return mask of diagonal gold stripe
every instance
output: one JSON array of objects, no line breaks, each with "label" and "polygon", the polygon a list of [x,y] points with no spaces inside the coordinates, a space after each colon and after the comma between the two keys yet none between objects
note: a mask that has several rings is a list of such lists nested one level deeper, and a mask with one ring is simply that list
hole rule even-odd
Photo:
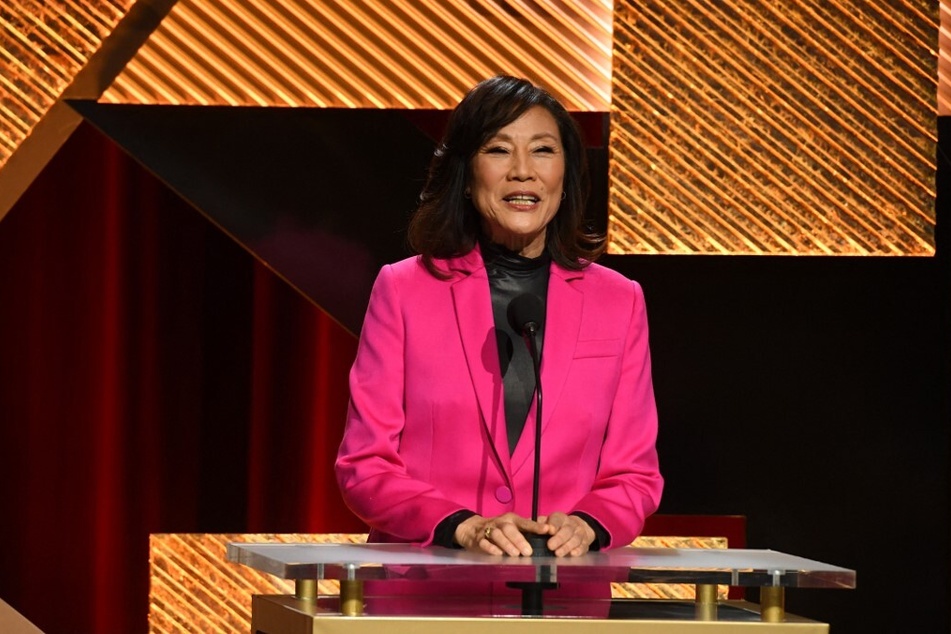
[{"label": "diagonal gold stripe", "polygon": [[[248,632],[251,624],[251,597],[255,594],[292,594],[294,589],[293,583],[243,566],[227,562],[226,547],[229,542],[362,543],[366,541],[366,534],[154,534],[150,536],[149,632],[167,634],[181,632]],[[693,584],[672,584],[612,583],[612,596],[631,598],[694,599]],[[647,548],[727,548],[727,539],[720,537],[639,537],[632,545]],[[324,597],[339,595],[339,583],[334,580],[319,580],[318,595]],[[727,587],[720,586],[719,598],[726,599]]]},{"label": "diagonal gold stripe", "polygon": [[951,0],[940,0],[939,58],[938,63],[938,114],[943,116],[951,115]]},{"label": "diagonal gold stripe", "polygon": [[81,118],[62,102],[70,98],[96,99],[176,0],[54,0],[47,2],[28,0],[5,0],[0,6],[0,220],[79,123]]},{"label": "diagonal gold stripe", "polygon": [[915,0],[889,2],[888,8],[855,0],[750,3],[737,0],[714,4],[693,0],[645,5],[627,1],[615,5],[610,210],[611,252],[930,255],[934,253],[935,118],[937,5]]},{"label": "diagonal gold stripe", "polygon": [[2,96],[6,143],[0,149],[0,168],[67,87],[77,73],[98,49],[106,36],[132,4],[130,0],[97,3],[89,8],[82,2],[59,1],[40,4],[24,0],[13,0],[0,7],[0,89]]},{"label": "diagonal gold stripe", "polygon": [[[78,119],[59,103],[67,95],[124,103],[145,103],[397,108],[449,108],[473,82],[496,72],[520,73],[548,86],[574,110],[612,110],[610,227],[614,252],[932,254],[934,249],[935,106],[945,108],[948,53],[938,54],[939,5],[930,0],[893,0],[881,4],[854,0],[709,3],[693,0],[648,4],[617,2],[612,26],[612,3],[510,0],[347,2],[340,0],[248,0],[239,4],[222,0],[114,0],[103,2],[13,0],[0,9],[0,217]],[[167,17],[108,90],[122,56],[96,53],[132,7]],[[940,1],[940,19],[948,18],[948,0]]]},{"label": "diagonal gold stripe", "polygon": [[[807,139],[801,135],[802,130],[814,137],[816,128],[820,137],[824,137],[821,127],[813,124],[788,126],[782,121],[777,120],[772,122],[776,129],[784,136],[791,132],[798,137],[799,142],[795,147],[819,163],[828,163],[834,160],[823,154],[819,148],[811,147]],[[739,114],[736,125],[743,131],[745,139],[752,139],[770,133],[768,126],[756,126],[755,119]],[[750,161],[742,166],[739,174],[759,174],[759,178],[769,180],[781,172],[772,171],[764,173],[758,168],[755,161]],[[763,78],[747,74],[742,80],[729,85],[731,92],[742,93],[744,85],[760,85]],[[780,152],[786,152],[786,156],[781,156],[778,160],[784,162],[797,172],[796,177],[805,180],[809,178],[808,174],[796,168],[794,154],[779,146]],[[827,191],[836,191],[832,188],[819,190],[820,198],[819,203],[837,206],[841,214],[854,215],[848,208],[835,200],[822,198]],[[748,101],[744,104],[746,112],[755,111],[761,117],[770,118],[768,105],[752,103]],[[737,115],[731,111],[721,111],[711,122],[708,131],[715,130],[718,121],[727,120]],[[680,72],[675,63],[665,66],[665,72],[675,74]],[[718,99],[705,105],[716,110],[722,107]],[[846,183],[846,188],[851,188],[860,181],[850,178]],[[738,152],[745,154],[742,145],[738,140],[735,144]],[[739,73],[744,73],[742,66],[733,66],[732,69]],[[715,42],[714,46],[726,48],[723,42]],[[766,145],[765,151],[772,153],[773,147]],[[783,72],[782,68],[774,68],[773,72]],[[753,126],[748,125],[746,121],[755,121]],[[856,218],[855,222],[862,224],[863,220]],[[781,189],[789,190],[784,185],[780,184]],[[716,78],[711,75],[709,79],[714,82]],[[739,99],[745,99],[740,93]],[[863,192],[856,192],[860,197]]]},{"label": "diagonal gold stripe", "polygon": [[526,76],[548,87],[573,110],[606,112],[610,100],[611,0],[571,3],[549,0],[499,2],[495,0],[394,0],[386,2],[346,2],[334,0],[249,0],[239,3],[216,0],[182,0],[100,100],[117,103],[313,106],[360,108],[451,108],[476,81],[500,72]]}]

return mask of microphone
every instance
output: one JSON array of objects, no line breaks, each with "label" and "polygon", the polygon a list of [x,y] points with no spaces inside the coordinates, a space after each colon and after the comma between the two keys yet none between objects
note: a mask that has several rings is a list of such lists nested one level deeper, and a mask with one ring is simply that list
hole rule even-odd
[{"label": "microphone", "polygon": [[[532,510],[532,521],[538,521],[542,419],[542,387],[540,377],[540,366],[537,336],[544,323],[545,315],[545,306],[542,298],[530,293],[524,293],[514,298],[510,303],[507,310],[507,316],[513,329],[523,335],[532,358],[535,380],[536,410]],[[551,555],[555,554],[547,547],[547,536],[527,533],[526,537],[536,555]]]},{"label": "microphone", "polygon": [[[515,331],[527,336],[533,337],[543,326],[545,314],[544,302],[536,295],[529,293],[524,293],[514,298],[510,303],[507,310],[508,321]],[[532,348],[533,359],[536,355],[534,348]]]}]

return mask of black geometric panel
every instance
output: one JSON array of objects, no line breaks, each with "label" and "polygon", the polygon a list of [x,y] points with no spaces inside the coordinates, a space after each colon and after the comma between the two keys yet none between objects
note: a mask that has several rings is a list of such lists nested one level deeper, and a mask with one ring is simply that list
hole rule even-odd
[{"label": "black geometric panel", "polygon": [[[425,181],[427,166],[449,111],[115,105],[73,100],[71,106],[282,278],[354,334],[360,330],[370,290],[381,265],[409,256],[404,231]],[[603,229],[606,222],[607,165],[606,160],[607,113],[577,113],[578,120],[589,142],[593,179],[591,218]]]}]

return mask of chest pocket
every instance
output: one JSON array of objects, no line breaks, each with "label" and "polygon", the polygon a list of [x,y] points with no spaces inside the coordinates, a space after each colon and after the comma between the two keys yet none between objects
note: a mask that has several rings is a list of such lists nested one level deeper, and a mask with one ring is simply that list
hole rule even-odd
[{"label": "chest pocket", "polygon": [[608,339],[602,340],[577,341],[573,357],[575,359],[614,357],[619,355],[621,350],[622,339]]}]

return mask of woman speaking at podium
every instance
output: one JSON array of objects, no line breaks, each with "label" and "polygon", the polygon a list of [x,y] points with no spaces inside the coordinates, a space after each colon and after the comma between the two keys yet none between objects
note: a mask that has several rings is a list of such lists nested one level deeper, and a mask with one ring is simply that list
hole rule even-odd
[{"label": "woman speaking at podium", "polygon": [[[443,141],[436,149],[409,233],[410,244],[419,255],[383,268],[374,284],[350,380],[351,400],[346,428],[335,467],[345,503],[371,528],[370,541],[439,545],[508,556],[532,555],[526,534],[544,535],[555,556],[579,556],[590,550],[630,545],[659,503],[662,487],[655,446],[657,424],[651,377],[645,304],[640,285],[593,262],[604,250],[604,236],[587,232],[583,220],[588,186],[584,145],[575,122],[562,105],[543,90],[520,78],[494,77],[475,86],[452,112]],[[531,295],[543,393],[537,519],[532,519],[537,404],[533,359],[519,323],[509,318],[514,299]]]}]

